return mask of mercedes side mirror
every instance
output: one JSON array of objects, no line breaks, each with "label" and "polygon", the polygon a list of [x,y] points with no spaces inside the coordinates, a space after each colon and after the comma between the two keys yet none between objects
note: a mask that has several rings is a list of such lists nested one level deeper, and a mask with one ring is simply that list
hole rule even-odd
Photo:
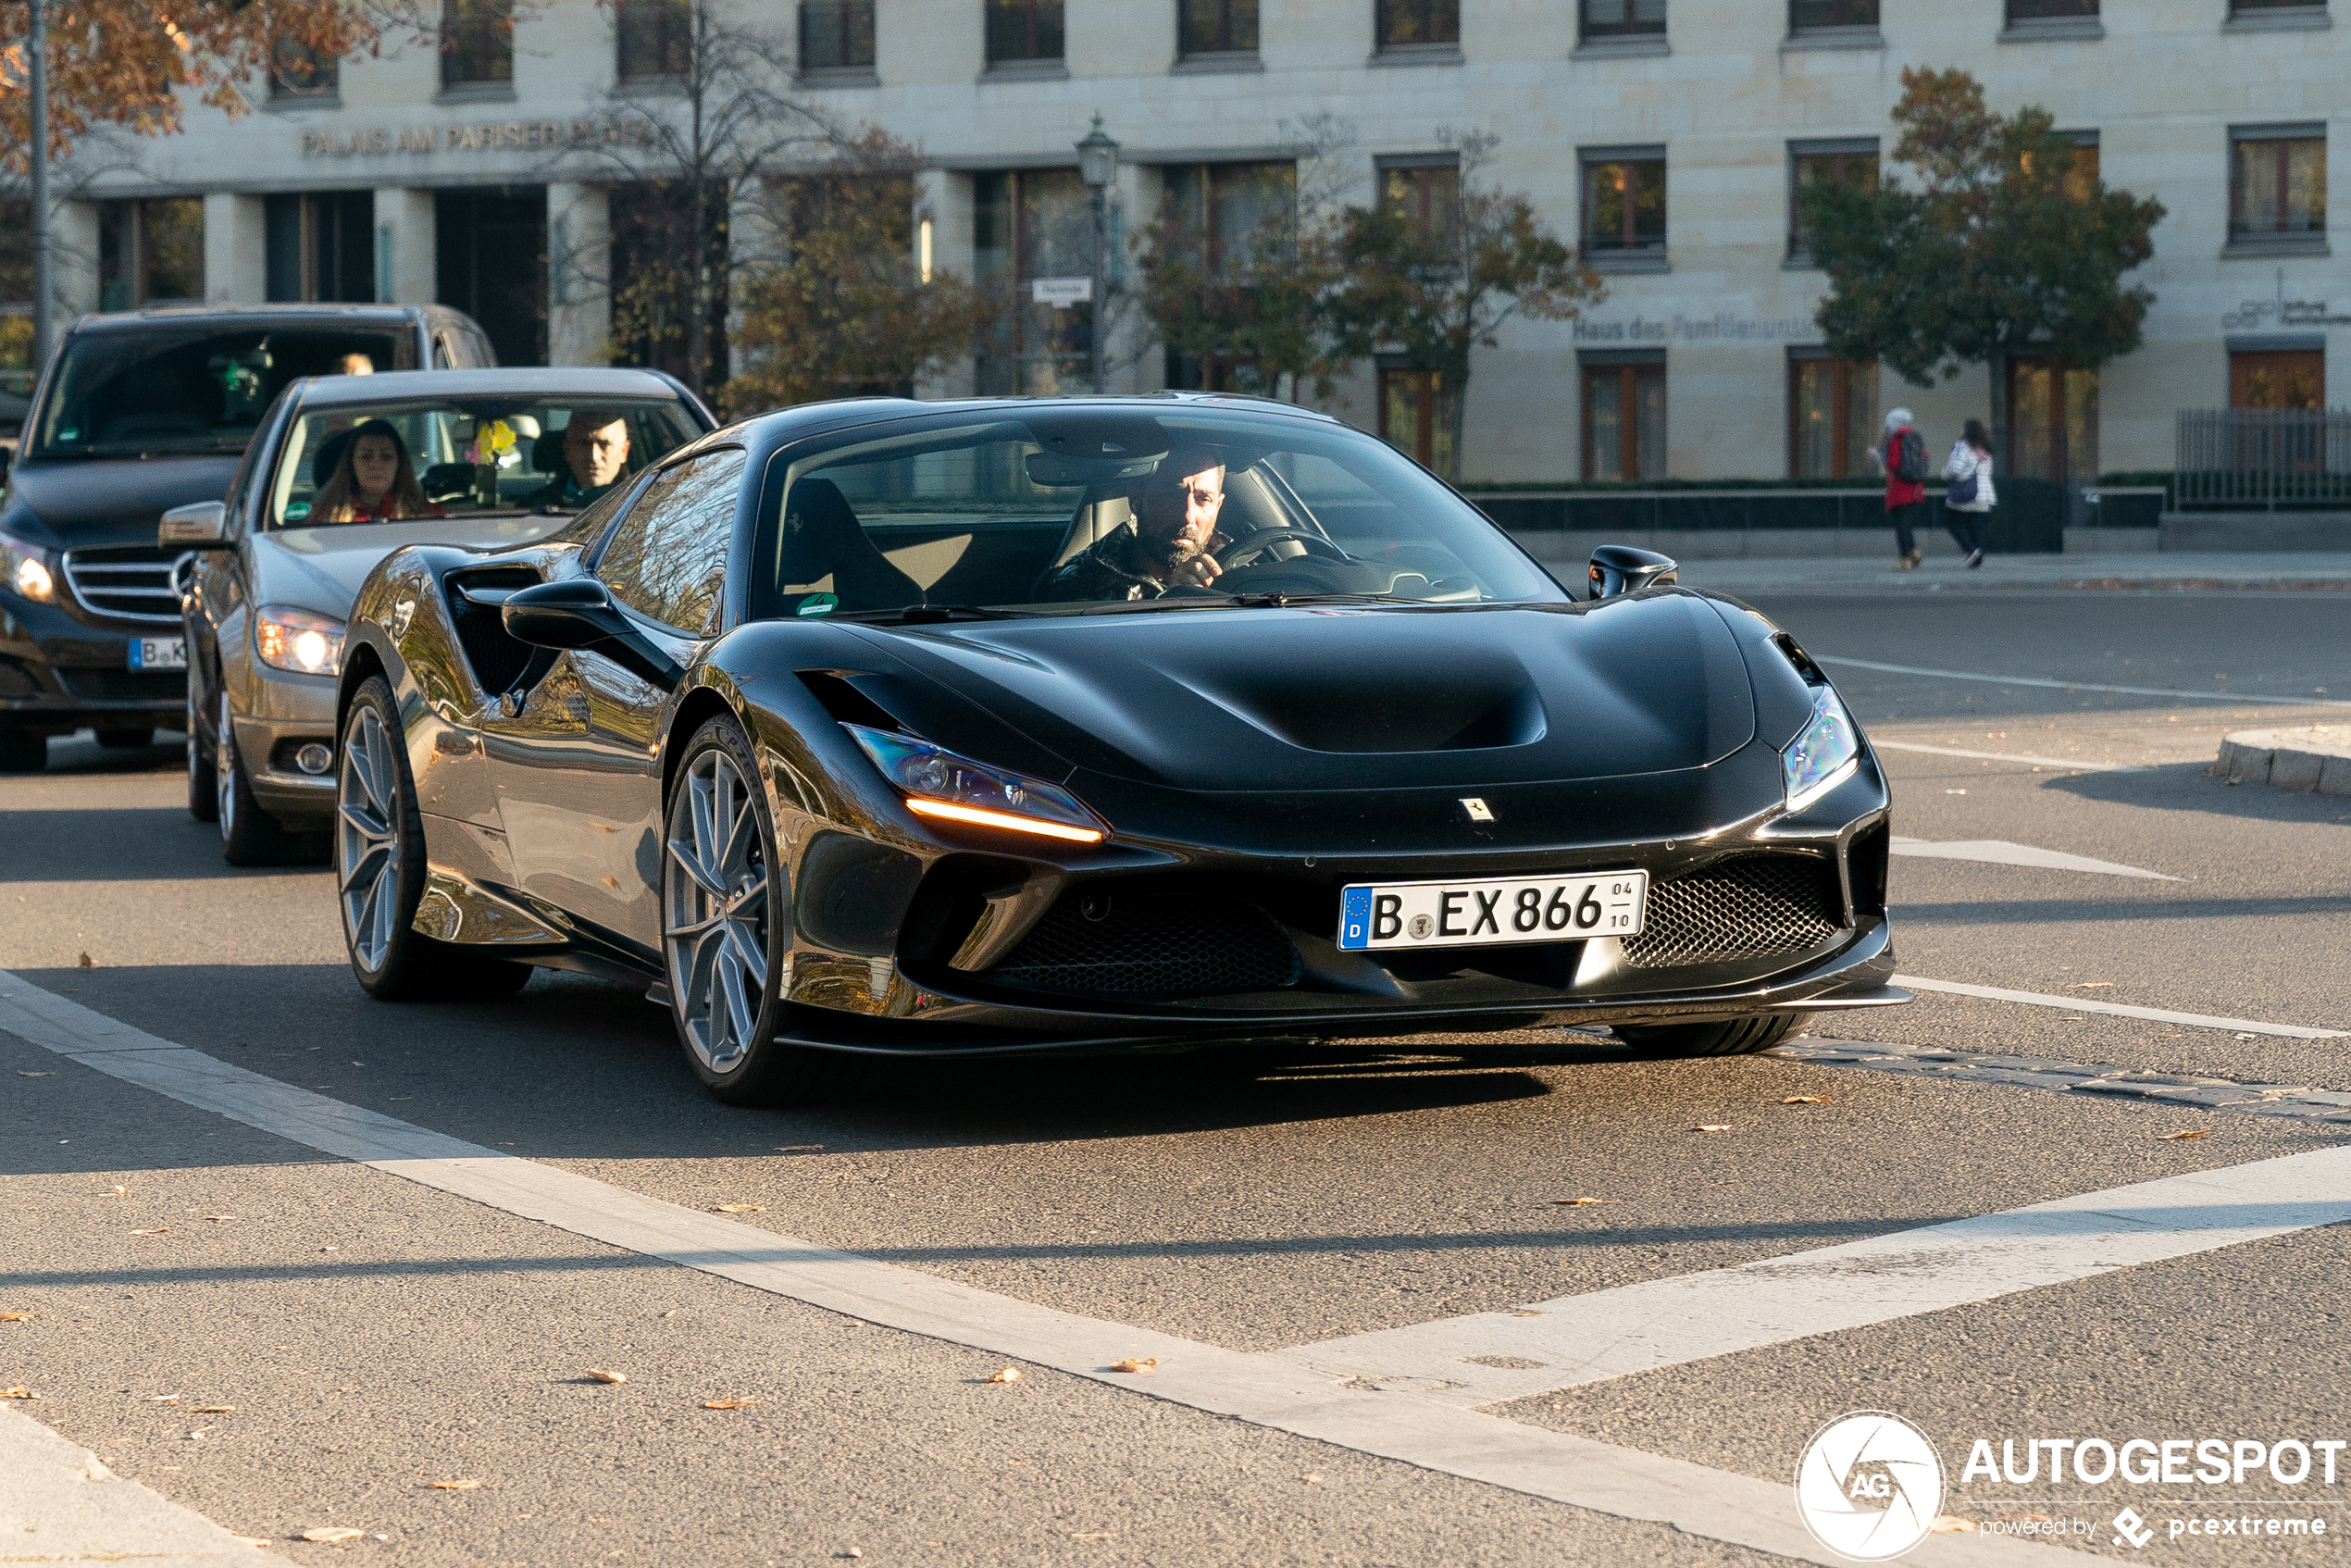
[{"label": "mercedes side mirror", "polygon": [[179,506],[163,513],[158,526],[158,543],[160,547],[201,550],[227,548],[225,503],[218,501],[207,501]]},{"label": "mercedes side mirror", "polygon": [[[564,651],[593,651],[665,690],[674,690],[683,678],[683,671],[645,636],[615,601],[604,585],[594,578],[569,578],[506,592],[499,608],[503,625],[509,635],[529,646]],[[468,599],[483,603],[488,594],[483,590],[466,591]]]},{"label": "mercedes side mirror", "polygon": [[1588,598],[1595,602],[1631,593],[1645,589],[1676,584],[1678,578],[1677,562],[1662,554],[1624,545],[1603,545],[1590,556]]}]

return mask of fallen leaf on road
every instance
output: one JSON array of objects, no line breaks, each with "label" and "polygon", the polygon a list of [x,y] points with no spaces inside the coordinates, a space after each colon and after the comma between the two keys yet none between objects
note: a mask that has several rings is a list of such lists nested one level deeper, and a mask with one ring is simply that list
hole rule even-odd
[{"label": "fallen leaf on road", "polygon": [[235,1215],[223,1213],[219,1214],[208,1214],[202,1217],[213,1222],[219,1223],[233,1221],[240,1217]]},{"label": "fallen leaf on road", "polygon": [[2183,1140],[2201,1139],[2208,1136],[2208,1129],[2187,1129],[2162,1135],[2154,1135],[2157,1140]]},{"label": "fallen leaf on road", "polygon": [[627,1375],[622,1372],[591,1368],[586,1375],[598,1383],[608,1385],[619,1385],[627,1382]]},{"label": "fallen leaf on road", "polygon": [[305,1541],[322,1544],[330,1544],[361,1538],[366,1532],[355,1528],[324,1527],[303,1531],[299,1538]]},{"label": "fallen leaf on road", "polygon": [[43,1314],[31,1312],[8,1312],[0,1313],[0,1322],[20,1322],[29,1321]]},{"label": "fallen leaf on road", "polygon": [[127,1194],[127,1188],[118,1185],[108,1192],[99,1195],[106,1196],[118,1196]]},{"label": "fallen leaf on road", "polygon": [[727,1213],[747,1213],[765,1212],[765,1205],[734,1203],[716,1205],[713,1211]]},{"label": "fallen leaf on road", "polygon": [[1717,1124],[1713,1125],[1699,1125],[1693,1129],[1702,1132],[1716,1132],[1732,1130],[1731,1126],[1726,1124]]},{"label": "fallen leaf on road", "polygon": [[336,1245],[321,1246],[320,1251],[325,1252],[336,1252],[340,1251],[340,1247]]},{"label": "fallen leaf on road", "polygon": [[38,1071],[18,1070],[18,1076],[31,1077],[53,1076],[49,1071]]},{"label": "fallen leaf on road", "polygon": [[1090,1540],[1106,1541],[1117,1538],[1114,1532],[1102,1531],[1099,1532],[1073,1532],[1071,1538],[1078,1540]]},{"label": "fallen leaf on road", "polygon": [[1523,1310],[1513,1313],[1513,1316],[1521,1318],[1533,1318],[1544,1315],[1541,1312],[1530,1310]]},{"label": "fallen leaf on road", "polygon": [[1577,1197],[1551,1201],[1556,1206],[1589,1206],[1608,1203],[1613,1201],[1597,1197],[1581,1196]]},{"label": "fallen leaf on road", "polygon": [[1317,1474],[1308,1474],[1301,1478],[1305,1484],[1315,1485],[1323,1484],[1325,1478]]},{"label": "fallen leaf on road", "polygon": [[78,967],[87,970],[96,966],[91,955],[86,951],[80,953],[78,959]]},{"label": "fallen leaf on road", "polygon": [[193,1413],[219,1414],[235,1413],[236,1407],[222,1405],[194,1407]]},{"label": "fallen leaf on road", "polygon": [[145,1402],[151,1402],[168,1404],[176,1404],[181,1396],[176,1393],[168,1395],[146,1397]]},{"label": "fallen leaf on road", "polygon": [[240,1536],[233,1537],[243,1544],[256,1548],[267,1548],[272,1544],[271,1539],[267,1537],[250,1537]]},{"label": "fallen leaf on road", "polygon": [[1976,1531],[1978,1527],[1974,1521],[1949,1515],[1939,1515],[1933,1520],[1929,1529],[1933,1533],[1968,1533]]},{"label": "fallen leaf on road", "polygon": [[760,1400],[750,1398],[726,1398],[710,1401],[705,1401],[703,1408],[710,1410],[728,1411],[752,1407],[761,1403]]},{"label": "fallen leaf on road", "polygon": [[139,1235],[163,1235],[170,1233],[169,1227],[156,1227],[155,1228],[134,1229],[131,1234]]},{"label": "fallen leaf on road", "polygon": [[1785,1105],[1808,1104],[1822,1104],[1832,1102],[1831,1097],[1806,1095],[1785,1097],[1781,1102]]},{"label": "fallen leaf on road", "polygon": [[17,1386],[0,1388],[0,1400],[30,1400],[39,1398],[26,1387]]},{"label": "fallen leaf on road", "polygon": [[431,1481],[426,1484],[429,1489],[456,1490],[479,1489],[484,1484],[479,1479],[467,1478],[466,1479],[440,1480]]},{"label": "fallen leaf on road", "polygon": [[1119,1373],[1141,1374],[1154,1370],[1159,1363],[1155,1358],[1130,1358],[1112,1364],[1107,1370]]},{"label": "fallen leaf on road", "polygon": [[210,1433],[218,1428],[207,1427],[190,1431],[186,1436],[187,1440],[193,1441],[201,1441]]},{"label": "fallen leaf on road", "polygon": [[2066,989],[2112,989],[2114,982],[2079,982],[2069,985]]},{"label": "fallen leaf on road", "polygon": [[981,1381],[991,1384],[1009,1384],[1017,1381],[1021,1375],[1018,1368],[1007,1365]]}]

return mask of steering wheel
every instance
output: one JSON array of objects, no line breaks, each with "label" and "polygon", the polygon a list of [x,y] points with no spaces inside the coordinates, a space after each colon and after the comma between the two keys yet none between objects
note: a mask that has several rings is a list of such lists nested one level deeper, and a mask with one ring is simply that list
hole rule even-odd
[{"label": "steering wheel", "polygon": [[1275,527],[1258,529],[1245,535],[1213,556],[1221,571],[1231,571],[1239,563],[1255,557],[1272,544],[1285,541],[1296,541],[1303,546],[1306,554],[1344,562],[1352,558],[1319,533],[1295,527]]}]

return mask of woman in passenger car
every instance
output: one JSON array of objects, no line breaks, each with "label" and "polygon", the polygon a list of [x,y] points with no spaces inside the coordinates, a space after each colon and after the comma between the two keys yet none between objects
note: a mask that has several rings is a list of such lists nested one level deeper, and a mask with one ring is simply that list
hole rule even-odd
[{"label": "woman in passenger car", "polygon": [[319,492],[306,519],[310,525],[444,517],[444,509],[427,501],[415,475],[408,452],[395,426],[382,419],[368,419],[354,429],[330,479]]}]

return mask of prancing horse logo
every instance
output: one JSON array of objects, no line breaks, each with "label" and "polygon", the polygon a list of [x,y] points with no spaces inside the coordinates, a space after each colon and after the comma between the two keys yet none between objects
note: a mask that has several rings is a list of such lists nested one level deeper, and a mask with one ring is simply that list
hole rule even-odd
[{"label": "prancing horse logo", "polygon": [[1482,797],[1464,797],[1460,799],[1460,803],[1464,808],[1470,820],[1476,823],[1490,823],[1497,820],[1494,813]]}]

